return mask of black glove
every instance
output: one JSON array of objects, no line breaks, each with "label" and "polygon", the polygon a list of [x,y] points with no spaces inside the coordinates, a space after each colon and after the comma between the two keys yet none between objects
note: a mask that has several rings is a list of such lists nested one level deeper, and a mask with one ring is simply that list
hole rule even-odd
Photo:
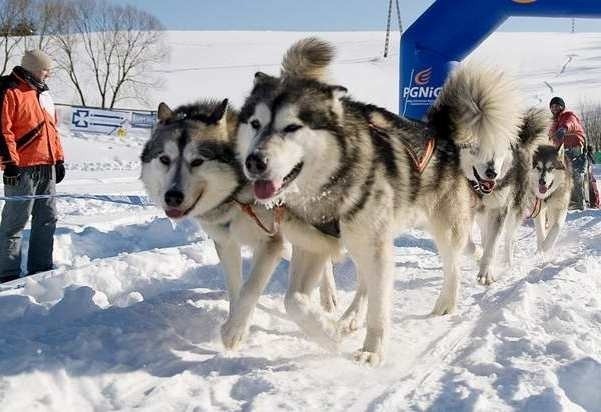
[{"label": "black glove", "polygon": [[55,164],[56,180],[56,184],[60,183],[64,178],[66,173],[65,168],[63,161],[59,161]]},{"label": "black glove", "polygon": [[19,167],[14,164],[7,164],[5,167],[3,175],[3,179],[4,185],[10,186],[14,186],[18,183],[20,175],[20,171]]},{"label": "black glove", "polygon": [[567,132],[567,129],[562,127],[563,128],[559,128],[555,133],[555,137],[559,142],[563,142],[564,139]]}]

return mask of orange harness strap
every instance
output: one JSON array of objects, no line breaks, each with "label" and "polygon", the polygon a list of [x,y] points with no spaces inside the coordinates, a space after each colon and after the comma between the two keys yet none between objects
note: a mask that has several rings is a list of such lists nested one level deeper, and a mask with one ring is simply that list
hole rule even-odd
[{"label": "orange harness strap", "polygon": [[256,214],[253,209],[251,204],[246,204],[242,203],[235,199],[234,201],[241,209],[246,215],[253,219],[256,224],[269,236],[273,236],[278,233],[280,224],[283,218],[285,210],[283,206],[277,206],[274,208],[275,212],[274,220],[274,224],[272,229],[267,228],[261,221]]},{"label": "orange harness strap", "polygon": [[424,152],[420,160],[418,160],[414,152],[410,149],[407,149],[419,173],[422,173],[428,164],[434,152],[436,144],[436,138],[430,138],[427,142]]},{"label": "orange harness strap", "polygon": [[[424,171],[432,157],[436,146],[436,139],[432,136],[426,143],[421,158],[417,155],[413,148],[408,145],[407,142],[402,139],[400,139],[406,149],[413,162],[413,164],[416,169],[420,174]],[[387,132],[381,128],[370,122],[369,127],[384,135],[388,136]]]},{"label": "orange harness strap", "polygon": [[537,196],[535,202],[535,203],[530,214],[527,216],[527,220],[528,219],[534,218],[538,216],[541,210],[542,206],[542,202]]}]

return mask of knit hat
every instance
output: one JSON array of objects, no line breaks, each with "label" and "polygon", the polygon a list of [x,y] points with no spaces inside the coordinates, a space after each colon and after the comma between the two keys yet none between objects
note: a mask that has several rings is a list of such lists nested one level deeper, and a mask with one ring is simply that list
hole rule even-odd
[{"label": "knit hat", "polygon": [[39,72],[45,69],[50,70],[52,66],[52,61],[50,57],[40,49],[26,51],[23,56],[21,62],[21,66],[30,73],[34,73]]},{"label": "knit hat", "polygon": [[553,105],[553,104],[557,104],[559,105],[563,108],[565,108],[565,104],[564,100],[560,97],[553,97],[550,102],[549,105],[549,107]]}]

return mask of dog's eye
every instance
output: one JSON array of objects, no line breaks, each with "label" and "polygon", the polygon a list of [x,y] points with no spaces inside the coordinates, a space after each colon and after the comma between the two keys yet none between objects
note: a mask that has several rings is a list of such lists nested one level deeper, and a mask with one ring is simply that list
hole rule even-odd
[{"label": "dog's eye", "polygon": [[197,155],[201,157],[195,159],[201,162],[206,161],[213,160],[217,158],[217,153],[205,147],[200,147],[198,150]]},{"label": "dog's eye", "polygon": [[203,164],[204,160],[199,158],[198,159],[194,159],[194,160],[190,162],[190,167],[197,167]]},{"label": "dog's eye", "polygon": [[292,133],[296,131],[302,127],[301,125],[295,124],[291,124],[287,126],[283,129],[284,134],[285,133]]},{"label": "dog's eye", "polygon": [[167,166],[169,166],[171,161],[170,159],[167,155],[163,155],[159,157],[159,161],[163,164]]},{"label": "dog's eye", "polygon": [[261,124],[258,120],[254,119],[256,120],[252,120],[251,123],[250,122],[252,128],[256,130],[260,129],[261,125]]}]

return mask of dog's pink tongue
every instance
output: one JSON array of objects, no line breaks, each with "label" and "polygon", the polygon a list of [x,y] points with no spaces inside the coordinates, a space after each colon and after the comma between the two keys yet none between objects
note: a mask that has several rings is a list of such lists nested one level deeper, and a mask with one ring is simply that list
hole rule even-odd
[{"label": "dog's pink tongue", "polygon": [[184,214],[183,210],[172,208],[169,209],[165,210],[165,214],[170,218],[174,219],[175,218],[181,218]]},{"label": "dog's pink tongue", "polygon": [[253,187],[255,196],[259,199],[268,199],[272,197],[276,194],[278,187],[272,180],[259,180],[254,183]]},{"label": "dog's pink tongue", "polygon": [[547,185],[539,184],[539,192],[542,194],[547,193],[545,192],[549,189],[545,186]]}]

